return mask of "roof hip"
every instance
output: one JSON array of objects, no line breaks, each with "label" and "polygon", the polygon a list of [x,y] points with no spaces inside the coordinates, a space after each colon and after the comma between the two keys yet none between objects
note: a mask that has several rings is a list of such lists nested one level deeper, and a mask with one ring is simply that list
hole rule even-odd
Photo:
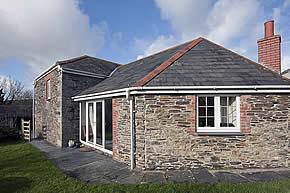
[{"label": "roof hip", "polygon": [[140,80],[136,82],[136,83],[132,85],[132,87],[136,87],[143,86],[159,74],[164,70],[167,68],[183,55],[194,47],[200,42],[204,39],[201,37],[198,38],[192,41],[189,45],[182,49],[174,55],[169,58],[169,59],[164,62],[159,66],[144,77]]}]

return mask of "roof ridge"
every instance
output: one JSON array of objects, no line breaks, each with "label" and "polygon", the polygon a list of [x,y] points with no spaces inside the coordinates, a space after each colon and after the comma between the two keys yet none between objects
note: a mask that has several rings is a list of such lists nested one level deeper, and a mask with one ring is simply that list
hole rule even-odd
[{"label": "roof ridge", "polygon": [[57,61],[56,64],[57,65],[65,64],[76,61],[86,58],[88,58],[102,61],[111,63],[113,64],[117,64],[118,66],[122,65],[114,62],[113,62],[98,58],[92,57],[93,56],[84,55],[82,56],[81,56],[65,60],[61,61]]},{"label": "roof ridge", "polygon": [[168,48],[152,54],[139,59],[133,61],[126,64],[121,65],[123,66],[136,62],[147,58],[153,56],[164,52],[168,50],[173,49],[177,47],[181,46],[185,44],[187,44],[194,41],[195,40],[191,40],[174,46]]},{"label": "roof ridge", "polygon": [[285,77],[278,73],[262,65],[247,58],[241,55],[226,48],[209,40],[204,38],[203,39],[205,40],[212,44],[213,44],[227,51],[231,52],[231,53],[236,55],[240,57],[246,61],[256,65],[259,67],[260,67],[265,70],[270,72],[277,76],[278,76],[283,79],[287,81],[290,81],[290,79],[286,77]]},{"label": "roof ridge", "polygon": [[[194,47],[201,41],[204,39],[201,37],[198,38],[190,41],[191,43],[184,48],[179,51],[152,71],[134,84],[131,86],[143,86],[159,74],[167,68],[178,59]],[[182,43],[181,45],[183,45]]]}]

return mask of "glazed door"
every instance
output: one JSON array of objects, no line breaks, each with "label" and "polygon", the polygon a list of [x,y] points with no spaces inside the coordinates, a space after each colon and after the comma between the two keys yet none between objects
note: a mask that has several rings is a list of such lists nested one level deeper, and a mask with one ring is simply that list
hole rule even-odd
[{"label": "glazed door", "polygon": [[95,139],[94,141],[95,131],[95,121],[94,116],[95,112],[94,103],[92,102],[90,102],[86,104],[86,110],[87,114],[86,119],[86,142],[93,143],[94,143]]},{"label": "glazed door", "polygon": [[96,123],[96,142],[95,144],[103,146],[103,134],[104,136],[103,131],[103,110],[101,109],[103,109],[102,105],[103,107],[103,102],[97,102],[95,103],[96,111],[95,117]]},{"label": "glazed door", "polygon": [[[84,110],[82,103],[80,106],[81,111],[80,112],[80,120],[81,118],[80,127],[80,131],[81,141],[83,141],[94,147],[112,151],[112,103],[111,99],[107,99],[100,101],[94,101],[86,102],[85,108]],[[85,123],[82,117],[85,113]]]}]

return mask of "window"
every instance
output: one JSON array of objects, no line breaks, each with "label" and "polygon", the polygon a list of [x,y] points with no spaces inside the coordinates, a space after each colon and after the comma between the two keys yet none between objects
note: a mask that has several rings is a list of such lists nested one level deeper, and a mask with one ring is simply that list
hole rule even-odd
[{"label": "window", "polygon": [[239,96],[197,96],[197,132],[240,132],[239,121]]},{"label": "window", "polygon": [[51,82],[49,78],[47,81],[46,79],[46,99],[51,99]]}]

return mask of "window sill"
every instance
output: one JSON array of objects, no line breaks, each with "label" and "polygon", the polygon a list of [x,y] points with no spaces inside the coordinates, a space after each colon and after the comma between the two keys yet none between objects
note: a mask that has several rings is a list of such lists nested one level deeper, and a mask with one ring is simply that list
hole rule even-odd
[{"label": "window sill", "polygon": [[246,135],[240,132],[197,132],[197,135],[204,136],[243,136]]}]

